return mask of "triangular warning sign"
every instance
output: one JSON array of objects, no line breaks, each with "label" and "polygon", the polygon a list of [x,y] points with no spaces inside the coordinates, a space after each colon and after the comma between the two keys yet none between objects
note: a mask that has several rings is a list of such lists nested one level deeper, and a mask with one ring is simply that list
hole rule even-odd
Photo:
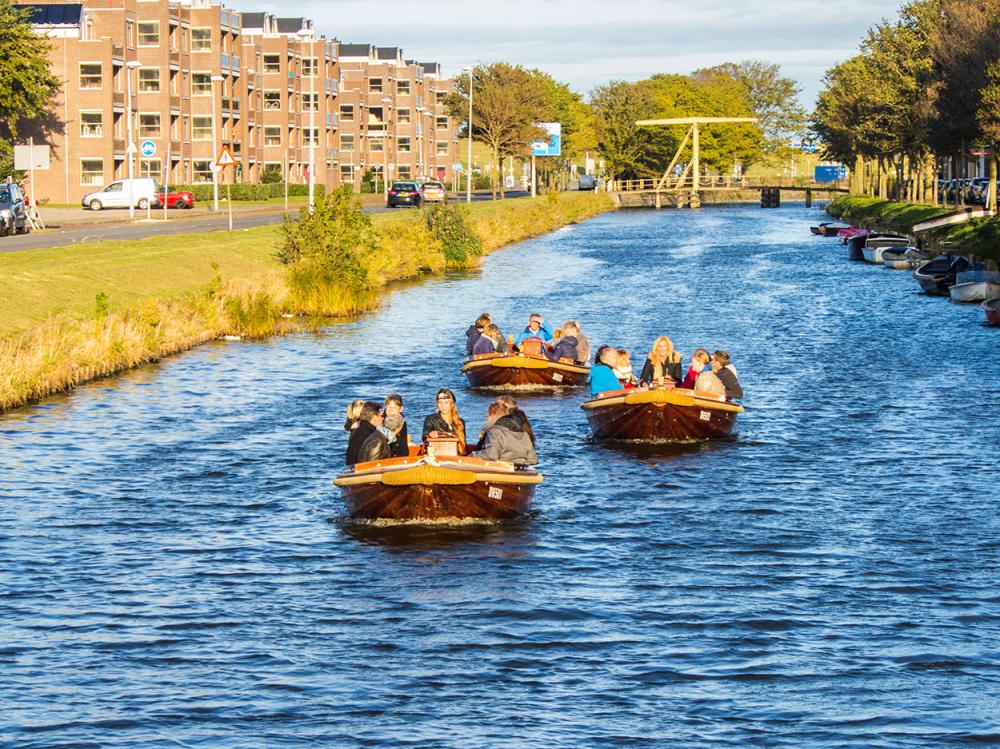
[{"label": "triangular warning sign", "polygon": [[223,146],[219,152],[216,161],[216,166],[220,168],[230,166],[234,166],[237,162],[230,149],[228,146]]}]

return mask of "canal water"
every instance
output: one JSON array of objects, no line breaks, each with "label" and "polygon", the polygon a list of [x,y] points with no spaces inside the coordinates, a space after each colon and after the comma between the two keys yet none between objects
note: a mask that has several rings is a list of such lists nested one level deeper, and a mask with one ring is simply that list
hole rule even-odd
[{"label": "canal water", "polygon": [[[982,327],[980,309],[921,296],[909,274],[848,262],[838,241],[808,235],[820,212],[788,204],[775,212],[747,206],[607,215],[498,252],[477,271],[398,289],[378,313],[313,334],[208,346],[0,419],[0,745],[14,747],[738,747],[929,746],[1000,743],[1000,530],[996,466],[1000,435],[1000,331]],[[537,310],[553,323],[579,317],[592,342],[627,345],[638,367],[651,340],[665,332],[686,355],[699,346],[729,350],[748,394],[734,442],[646,450],[591,445],[579,395],[522,399],[537,431],[544,478],[531,517],[514,523],[441,528],[365,526],[348,522],[331,478],[342,464],[346,401],[400,391],[414,433],[440,385],[453,387],[471,432],[482,422],[488,398],[468,393],[458,372],[467,324],[486,309],[512,334]]]}]

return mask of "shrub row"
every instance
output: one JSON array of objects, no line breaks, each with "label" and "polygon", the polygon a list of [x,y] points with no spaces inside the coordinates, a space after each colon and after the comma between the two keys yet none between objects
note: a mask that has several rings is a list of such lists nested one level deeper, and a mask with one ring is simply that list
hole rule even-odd
[{"label": "shrub row", "polygon": [[[257,201],[283,197],[284,193],[284,183],[265,183],[261,184],[235,183],[229,186],[231,200],[236,201]],[[213,188],[211,183],[200,183],[189,185],[168,185],[169,190],[178,192],[187,191],[193,194],[196,202],[207,202],[213,200]],[[308,195],[308,185],[293,183],[289,183],[288,188],[289,197],[304,197]],[[225,198],[226,188],[224,184],[219,184],[219,198]],[[324,190],[324,186],[317,184],[315,188],[315,194]]]}]

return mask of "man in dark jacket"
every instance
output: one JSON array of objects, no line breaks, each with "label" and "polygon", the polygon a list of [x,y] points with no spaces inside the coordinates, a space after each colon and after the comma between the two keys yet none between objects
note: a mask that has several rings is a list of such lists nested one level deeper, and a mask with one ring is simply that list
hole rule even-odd
[{"label": "man in dark jacket", "polygon": [[743,399],[743,390],[729,356],[726,351],[718,350],[714,352],[711,362],[711,367],[725,388],[725,395],[727,399]]},{"label": "man in dark jacket", "polygon": [[533,465],[538,462],[537,455],[529,435],[524,429],[520,420],[506,414],[506,410],[502,404],[494,402],[489,406],[487,423],[484,427],[484,435],[483,448],[470,454],[470,456],[488,460],[505,461],[521,465]]},{"label": "man in dark jacket", "polygon": [[382,423],[366,440],[359,451],[358,462],[360,463],[372,461],[385,460],[391,457],[391,445],[397,438],[403,426],[403,419],[397,415],[386,416]]},{"label": "man in dark jacket", "polygon": [[395,415],[403,419],[403,424],[396,440],[392,442],[390,447],[391,457],[406,457],[409,453],[408,427],[403,414],[403,400],[401,395],[394,393],[387,396],[384,402],[383,413],[386,418]]},{"label": "man in dark jacket", "polygon": [[466,332],[467,341],[466,342],[466,348],[467,356],[471,357],[473,353],[473,348],[480,337],[485,326],[491,322],[491,316],[484,312],[476,319],[475,323],[468,328]]},{"label": "man in dark jacket", "polygon": [[368,438],[375,432],[376,428],[382,425],[382,405],[375,402],[366,402],[362,408],[358,422],[352,427],[346,452],[346,466],[352,466],[359,461],[358,456],[361,448]]}]

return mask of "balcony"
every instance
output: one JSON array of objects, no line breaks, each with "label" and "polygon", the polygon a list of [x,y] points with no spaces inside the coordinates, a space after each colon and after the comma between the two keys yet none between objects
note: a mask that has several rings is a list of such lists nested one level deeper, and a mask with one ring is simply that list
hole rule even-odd
[{"label": "balcony", "polygon": [[116,154],[124,154],[126,150],[126,140],[123,138],[114,138],[112,142],[113,144],[113,152]]},{"label": "balcony", "polygon": [[124,60],[125,49],[123,44],[111,44],[111,57],[117,59]]},{"label": "balcony", "polygon": [[125,107],[125,101],[126,97],[124,92],[112,92],[112,102],[113,106],[121,107]]},{"label": "balcony", "polygon": [[170,105],[169,103],[171,109],[180,109],[181,105],[181,97],[177,95],[171,95],[170,98]]},{"label": "balcony", "polygon": [[169,63],[179,65],[180,61],[181,54],[179,49],[173,48],[169,50]]},{"label": "balcony", "polygon": [[181,142],[178,140],[171,140],[169,146],[172,159],[175,155],[178,159],[180,157],[181,149]]}]

